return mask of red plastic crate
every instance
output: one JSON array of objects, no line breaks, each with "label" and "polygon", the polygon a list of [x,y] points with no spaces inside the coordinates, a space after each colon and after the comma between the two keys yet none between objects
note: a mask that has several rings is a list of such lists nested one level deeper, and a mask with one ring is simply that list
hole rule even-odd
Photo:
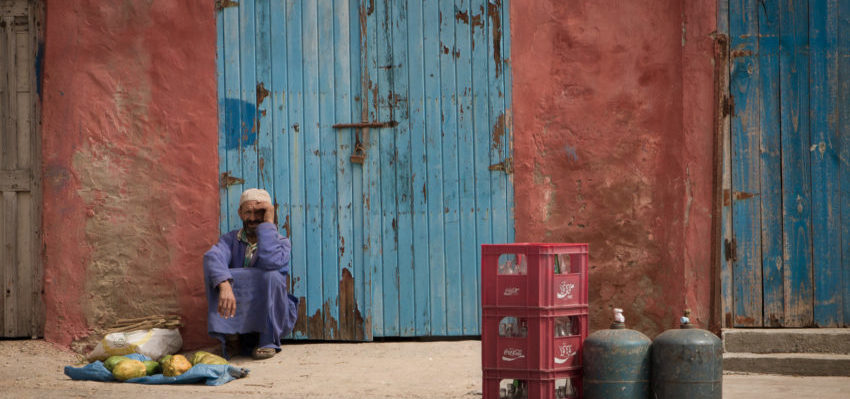
[{"label": "red plastic crate", "polygon": [[[582,397],[582,377],[581,370],[564,372],[528,372],[506,371],[485,371],[483,375],[483,399],[567,399],[578,399]],[[518,384],[511,384],[513,380],[520,380]],[[510,388],[511,385],[516,388]]]},{"label": "red plastic crate", "polygon": [[[484,309],[482,329],[482,362],[483,370],[507,370],[530,371],[565,371],[581,369],[582,346],[588,332],[588,320],[586,308],[579,308],[555,310],[525,309],[492,309]],[[571,327],[565,336],[556,336],[556,325],[563,334],[566,326],[558,322],[567,319],[571,320]],[[518,326],[513,330],[519,332],[519,336],[514,336],[503,326],[512,325]],[[524,325],[525,335],[521,336]],[[509,323],[515,319],[517,323]]]},{"label": "red plastic crate", "polygon": [[[541,308],[558,308],[587,305],[588,301],[588,244],[581,244],[516,243],[512,244],[482,245],[482,308],[496,307]],[[556,260],[561,271],[560,275],[555,272]]]}]

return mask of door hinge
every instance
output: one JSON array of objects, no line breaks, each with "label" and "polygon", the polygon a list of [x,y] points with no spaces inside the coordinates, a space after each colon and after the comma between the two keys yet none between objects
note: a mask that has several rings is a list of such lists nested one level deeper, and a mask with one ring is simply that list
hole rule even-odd
[{"label": "door hinge", "polygon": [[230,170],[221,174],[220,181],[220,187],[225,190],[234,185],[239,184],[244,184],[244,179],[232,176]]},{"label": "door hinge", "polygon": [[734,117],[735,100],[733,94],[723,98],[723,117],[730,116]]},{"label": "door hinge", "polygon": [[488,169],[491,171],[499,171],[499,170],[503,171],[507,174],[512,174],[513,170],[512,157],[509,157],[501,162],[496,164],[490,165]]},{"label": "door hinge", "polygon": [[220,11],[224,9],[225,8],[232,7],[236,7],[240,4],[239,3],[238,1],[228,0],[216,0],[215,5],[215,7],[216,11]]},{"label": "door hinge", "polygon": [[725,241],[725,257],[726,261],[733,261],[733,262],[737,261],[736,246],[736,240],[733,238],[731,241],[727,239]]}]

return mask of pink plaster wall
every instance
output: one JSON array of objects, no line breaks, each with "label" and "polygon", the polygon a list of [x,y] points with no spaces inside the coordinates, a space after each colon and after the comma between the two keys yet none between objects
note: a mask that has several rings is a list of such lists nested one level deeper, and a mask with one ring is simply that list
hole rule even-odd
[{"label": "pink plaster wall", "polygon": [[119,318],[165,313],[180,313],[187,325],[182,334],[188,348],[207,341],[201,259],[203,252],[218,238],[216,43],[214,2],[209,0],[173,1],[168,0],[128,1],[47,1],[43,87],[43,149],[44,197],[43,210],[45,261],[46,340],[67,345],[83,341],[85,337]]},{"label": "pink plaster wall", "polygon": [[566,3],[560,0],[533,0],[511,3],[516,227],[518,241],[589,242],[591,251],[590,293],[592,329],[607,328],[613,307],[624,307],[629,325],[652,336],[675,325],[683,307],[693,308],[697,323],[706,327],[711,308],[711,221],[713,106],[712,32],[716,25],[716,0],[650,0],[644,1],[582,0]]}]

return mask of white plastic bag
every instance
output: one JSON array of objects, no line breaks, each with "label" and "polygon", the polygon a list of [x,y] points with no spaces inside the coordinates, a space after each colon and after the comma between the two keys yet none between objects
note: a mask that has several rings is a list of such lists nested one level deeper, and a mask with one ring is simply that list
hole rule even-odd
[{"label": "white plastic bag", "polygon": [[119,332],[107,334],[104,338],[88,356],[89,361],[104,360],[111,356],[117,356],[135,353],[146,355],[152,359],[157,360],[164,356],[178,352],[182,346],[182,337],[177,329],[168,329],[154,328],[146,330],[140,330],[129,332]]}]

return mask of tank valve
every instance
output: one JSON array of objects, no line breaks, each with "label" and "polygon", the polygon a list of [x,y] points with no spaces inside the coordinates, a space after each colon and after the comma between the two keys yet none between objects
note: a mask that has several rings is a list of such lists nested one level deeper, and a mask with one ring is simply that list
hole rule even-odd
[{"label": "tank valve", "polygon": [[615,308],[613,309],[614,315],[614,321],[611,326],[612,329],[624,329],[625,327],[624,323],[625,319],[623,315],[623,310],[620,308]]},{"label": "tank valve", "polygon": [[683,315],[680,319],[680,324],[681,322],[680,328],[693,328],[693,327],[690,323],[690,317],[691,311],[690,309],[686,309],[683,311]]}]

